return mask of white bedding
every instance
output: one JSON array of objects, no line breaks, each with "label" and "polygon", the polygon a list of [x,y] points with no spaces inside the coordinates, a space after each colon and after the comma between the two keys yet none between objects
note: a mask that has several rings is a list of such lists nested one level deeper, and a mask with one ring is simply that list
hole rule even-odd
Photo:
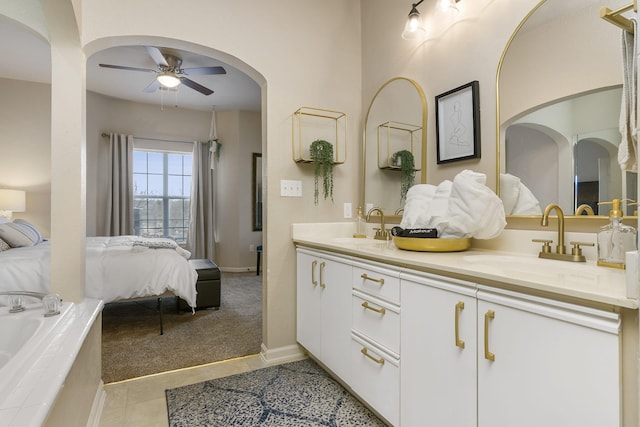
[{"label": "white bedding", "polygon": [[[193,308],[196,304],[196,289],[197,273],[189,264],[187,260],[189,253],[181,248],[155,248],[140,242],[142,238],[135,236],[120,236],[116,237],[86,237],[86,285],[85,296],[103,300],[105,303],[133,298],[160,295],[169,290],[182,298]],[[48,293],[50,285],[50,242],[44,242],[31,247],[15,248],[0,252],[0,291],[24,290]]]}]

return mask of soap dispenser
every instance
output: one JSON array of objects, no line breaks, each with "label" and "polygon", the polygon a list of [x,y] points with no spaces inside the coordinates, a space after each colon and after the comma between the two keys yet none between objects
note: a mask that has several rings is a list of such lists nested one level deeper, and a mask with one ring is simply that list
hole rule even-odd
[{"label": "soap dispenser", "polygon": [[637,250],[637,231],[634,227],[623,224],[622,221],[623,214],[620,208],[620,199],[615,199],[611,202],[600,202],[599,204],[611,204],[612,208],[609,214],[610,223],[600,228],[597,238],[598,248],[598,265],[624,269],[625,263],[626,252]]},{"label": "soap dispenser", "polygon": [[364,216],[362,207],[358,207],[357,214],[355,218],[356,231],[353,235],[354,238],[366,238],[366,234],[365,230],[366,222]]}]

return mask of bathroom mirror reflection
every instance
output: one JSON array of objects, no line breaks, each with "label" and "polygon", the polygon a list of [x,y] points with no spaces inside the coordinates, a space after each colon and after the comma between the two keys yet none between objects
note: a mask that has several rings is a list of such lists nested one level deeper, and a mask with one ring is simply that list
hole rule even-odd
[{"label": "bathroom mirror reflection", "polygon": [[[621,137],[618,127],[621,102],[622,69],[621,40],[622,29],[600,18],[600,6],[616,9],[627,4],[626,0],[548,0],[540,3],[516,32],[505,50],[498,77],[498,109],[500,128],[497,146],[501,174],[507,173],[519,177],[543,208],[549,203],[558,203],[566,213],[574,213],[581,204],[588,204],[598,215],[608,215],[609,207],[597,203],[617,198],[637,200],[637,175],[621,171],[617,161],[617,152]],[[509,197],[509,188],[503,180],[498,185],[503,200]],[[624,214],[632,215],[636,206],[627,206]]]},{"label": "bathroom mirror reflection", "polygon": [[414,162],[413,184],[426,183],[426,135],[427,113],[426,98],[422,89],[415,81],[402,77],[396,77],[384,83],[373,97],[365,117],[363,137],[363,192],[361,202],[365,212],[372,207],[379,207],[386,215],[393,215],[405,205],[402,191],[402,164],[396,160],[409,152]]}]

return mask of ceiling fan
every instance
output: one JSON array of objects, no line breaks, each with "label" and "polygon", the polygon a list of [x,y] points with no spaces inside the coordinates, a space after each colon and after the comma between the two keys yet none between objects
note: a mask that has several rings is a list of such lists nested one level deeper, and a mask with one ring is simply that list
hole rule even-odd
[{"label": "ceiling fan", "polygon": [[220,66],[216,66],[189,68],[181,68],[182,63],[182,59],[173,54],[160,52],[162,51],[156,47],[146,46],[146,50],[157,65],[157,69],[151,69],[105,64],[99,64],[100,67],[145,72],[152,72],[156,74],[156,78],[142,91],[151,93],[161,88],[173,88],[182,83],[184,85],[205,95],[213,94],[212,90],[188,78],[188,76],[205,75],[226,74],[226,70]]}]

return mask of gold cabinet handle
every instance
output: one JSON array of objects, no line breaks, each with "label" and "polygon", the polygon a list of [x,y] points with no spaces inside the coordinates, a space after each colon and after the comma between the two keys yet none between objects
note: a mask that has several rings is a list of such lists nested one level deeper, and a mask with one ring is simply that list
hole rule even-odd
[{"label": "gold cabinet handle", "polygon": [[379,285],[383,285],[384,284],[384,280],[383,278],[377,279],[370,277],[365,273],[361,274],[361,276],[362,279],[371,281],[381,284]]},{"label": "gold cabinet handle", "polygon": [[382,365],[384,365],[385,361],[383,358],[376,358],[369,354],[367,348],[363,347],[361,350],[361,353],[376,363]]},{"label": "gold cabinet handle", "polygon": [[460,311],[464,309],[464,302],[460,301],[455,305],[455,345],[463,349],[465,348],[465,343],[464,341],[459,339],[459,319]]},{"label": "gold cabinet handle", "polygon": [[317,280],[315,278],[315,269],[317,265],[317,260],[314,260],[312,263],[312,268],[311,272],[312,282],[313,286],[317,286],[318,284]]},{"label": "gold cabinet handle", "polygon": [[325,288],[326,286],[325,282],[324,284],[323,275],[324,268],[326,264],[324,261],[320,263],[320,275],[319,273],[320,281],[320,286],[321,288]]},{"label": "gold cabinet handle", "polygon": [[366,301],[361,304],[361,305],[366,309],[373,311],[382,315],[383,315],[386,313],[386,309],[384,308],[377,308],[370,306],[368,302]]},{"label": "gold cabinet handle", "polygon": [[495,354],[489,351],[489,323],[490,319],[495,319],[495,313],[493,310],[489,310],[485,313],[484,320],[484,358],[491,361],[495,361]]}]

